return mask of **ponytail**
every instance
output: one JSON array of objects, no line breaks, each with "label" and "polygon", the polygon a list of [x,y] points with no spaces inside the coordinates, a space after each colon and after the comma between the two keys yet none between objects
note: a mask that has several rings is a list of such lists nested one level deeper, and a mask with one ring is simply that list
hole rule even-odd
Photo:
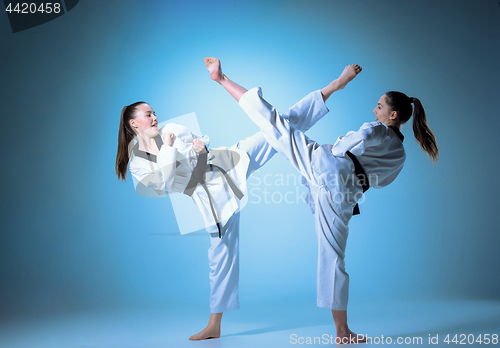
[{"label": "ponytail", "polygon": [[129,147],[130,142],[134,139],[135,134],[130,125],[130,120],[135,118],[136,107],[141,104],[146,103],[141,101],[130,105],[123,108],[121,114],[118,138],[118,147],[116,159],[115,170],[119,180],[126,181],[126,174],[130,158]]},{"label": "ponytail", "polygon": [[422,105],[418,98],[412,98],[414,106],[413,117],[413,129],[414,135],[417,141],[421,147],[428,155],[434,163],[437,163],[439,155],[439,152],[435,137],[433,133],[427,124],[426,115]]},{"label": "ponytail", "polygon": [[[437,163],[439,155],[439,151],[435,137],[433,133],[427,124],[426,115],[422,105],[418,98],[411,98],[402,92],[390,91],[385,94],[387,103],[391,110],[397,112],[400,124],[404,124],[411,118],[413,109],[413,129],[414,135],[418,143],[431,159],[435,163]],[[414,108],[411,107],[413,102]]]}]

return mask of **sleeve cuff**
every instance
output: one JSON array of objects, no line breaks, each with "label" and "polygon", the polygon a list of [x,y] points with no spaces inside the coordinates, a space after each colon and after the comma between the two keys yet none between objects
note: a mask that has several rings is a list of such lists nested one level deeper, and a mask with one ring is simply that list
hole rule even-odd
[{"label": "sleeve cuff", "polygon": [[252,105],[252,100],[253,102],[256,98],[259,99],[262,97],[262,92],[260,87],[255,87],[245,92],[240,99],[239,103],[240,107],[246,110]]},{"label": "sleeve cuff", "polygon": [[321,108],[325,114],[329,112],[330,111],[326,105],[322,94],[320,89],[317,90],[313,92],[314,98],[319,105],[321,105]]}]

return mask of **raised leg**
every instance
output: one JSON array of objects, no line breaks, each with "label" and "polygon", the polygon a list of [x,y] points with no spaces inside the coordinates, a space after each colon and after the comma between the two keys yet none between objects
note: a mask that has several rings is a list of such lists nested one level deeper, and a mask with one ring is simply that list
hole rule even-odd
[{"label": "raised leg", "polygon": [[246,177],[248,179],[250,175],[260,168],[272,158],[277,152],[266,140],[263,132],[260,131],[255,134],[240,141],[233,147],[235,147],[246,152],[249,158],[249,164]]},{"label": "raised leg", "polygon": [[[308,94],[284,113],[282,117],[288,120],[291,126],[304,132],[311,127],[325,115],[328,113],[328,109],[325,105],[320,91],[318,90]],[[264,133],[261,131],[239,142],[236,147],[246,152],[250,158],[250,162],[247,174],[247,178],[254,172],[270,160],[276,152],[265,138]]]},{"label": "raised leg", "polygon": [[310,93],[303,98],[284,113],[283,112],[282,117],[288,120],[291,126],[305,133],[309,129],[328,113],[329,111],[324,102],[320,90],[318,90]]},{"label": "raised leg", "polygon": [[291,126],[288,120],[278,114],[276,110],[262,98],[260,89],[249,91],[229,79],[222,71],[220,62],[217,58],[207,57],[204,61],[212,79],[220,84],[237,100],[248,115],[263,131],[266,141],[275,149],[287,158],[298,171],[309,181],[313,180],[312,170],[310,164],[313,150],[318,147],[317,143],[306,137],[301,130],[307,130],[329,110],[324,105],[325,95],[331,95],[334,91],[344,87],[360,70],[360,66],[348,66],[337,80],[334,86],[327,86],[320,92],[315,93],[317,101],[321,95],[323,103],[308,103],[303,100],[290,109],[287,116],[291,123],[298,127]]},{"label": "raised leg", "polygon": [[312,153],[319,145],[315,142],[311,140],[302,132],[291,126],[287,120],[280,116],[276,109],[273,107],[262,98],[260,89],[255,88],[245,93],[240,99],[239,104],[247,114],[259,127],[264,134],[265,139],[271,146],[288,159],[300,174],[310,181],[315,181],[311,166]]},{"label": "raised leg", "polygon": [[[328,110],[324,103],[326,99],[324,93],[330,95],[336,90],[340,89],[340,80],[346,80],[348,77],[341,79],[340,77],[320,91],[320,89],[309,94],[294,105],[286,112],[282,116],[289,121],[291,125],[300,130],[305,132],[328,112]],[[247,90],[229,79],[222,71],[220,61],[216,58],[212,57],[208,57],[203,59],[212,79],[220,84],[239,102],[242,96]],[[334,87],[330,85],[334,84]],[[345,70],[343,74],[345,75]]]}]

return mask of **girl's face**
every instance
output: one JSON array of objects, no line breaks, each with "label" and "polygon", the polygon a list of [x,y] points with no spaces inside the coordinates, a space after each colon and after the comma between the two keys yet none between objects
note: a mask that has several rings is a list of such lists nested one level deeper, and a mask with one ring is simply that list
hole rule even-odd
[{"label": "girl's face", "polygon": [[396,117],[396,112],[390,110],[388,105],[387,104],[385,95],[383,95],[379,100],[377,105],[373,111],[375,113],[376,117],[376,121],[384,123],[387,125],[392,125],[395,123],[394,121]]},{"label": "girl's face", "polygon": [[139,135],[144,135],[150,138],[154,138],[159,134],[158,129],[158,125],[157,118],[153,109],[149,104],[139,104],[136,108],[135,118],[130,120],[130,124],[135,131]]}]

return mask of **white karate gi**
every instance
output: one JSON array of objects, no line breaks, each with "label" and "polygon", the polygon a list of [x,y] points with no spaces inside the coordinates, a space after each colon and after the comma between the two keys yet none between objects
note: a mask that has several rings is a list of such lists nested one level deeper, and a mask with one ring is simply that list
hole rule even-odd
[{"label": "white karate gi", "polygon": [[[280,116],[276,109],[263,99],[260,88],[254,88],[243,95],[239,102],[242,108],[264,133],[266,139],[279,153],[283,154],[302,175],[302,183],[309,187],[308,204],[315,217],[315,224],[318,241],[317,303],[319,307],[337,310],[347,310],[349,277],[345,270],[344,258],[348,232],[348,224],[353,212],[353,208],[362,194],[362,188],[355,175],[353,162],[345,153],[349,151],[356,156],[370,180],[371,187],[380,188],[391,183],[402,169],[406,156],[402,141],[394,131],[381,122],[364,123],[357,132],[349,132],[344,136],[339,137],[333,146],[328,144],[322,146],[311,140],[300,130],[293,127],[287,120]],[[314,123],[318,119],[309,119],[310,115],[302,114],[302,124]]]},{"label": "white karate gi", "polygon": [[[214,202],[219,210],[226,210],[231,212],[229,218],[220,220],[223,224],[220,238],[211,212],[206,194],[201,185],[197,186],[192,197],[205,219],[206,227],[211,237],[211,246],[208,251],[208,255],[210,270],[210,305],[211,313],[223,312],[239,308],[238,288],[239,272],[239,212],[237,208],[231,211],[235,206],[229,202],[238,201],[220,177],[215,177],[213,173],[207,173],[205,179]],[[170,192],[184,192],[193,170],[196,166],[198,156],[192,148],[191,142],[196,138],[202,139],[208,147],[209,141],[208,137],[193,134],[185,127],[179,125],[167,124],[163,131],[171,132],[176,135],[176,139],[172,147],[162,145],[155,162],[154,157],[146,158],[136,156],[132,158],[129,168],[133,176],[144,185],[153,189],[160,195]],[[246,188],[246,179],[255,171],[264,165],[276,152],[266,141],[262,132],[258,132],[229,148],[221,148],[209,151],[209,156],[215,153],[215,157],[210,162],[220,164],[232,161],[235,153],[240,156],[239,160],[246,164],[227,172],[243,192]],[[291,124],[304,131],[329,111],[325,106],[320,92],[317,91],[309,94],[288,110],[283,116],[287,118]],[[242,168],[246,168],[242,179]],[[245,163],[244,155],[249,157]]]}]

